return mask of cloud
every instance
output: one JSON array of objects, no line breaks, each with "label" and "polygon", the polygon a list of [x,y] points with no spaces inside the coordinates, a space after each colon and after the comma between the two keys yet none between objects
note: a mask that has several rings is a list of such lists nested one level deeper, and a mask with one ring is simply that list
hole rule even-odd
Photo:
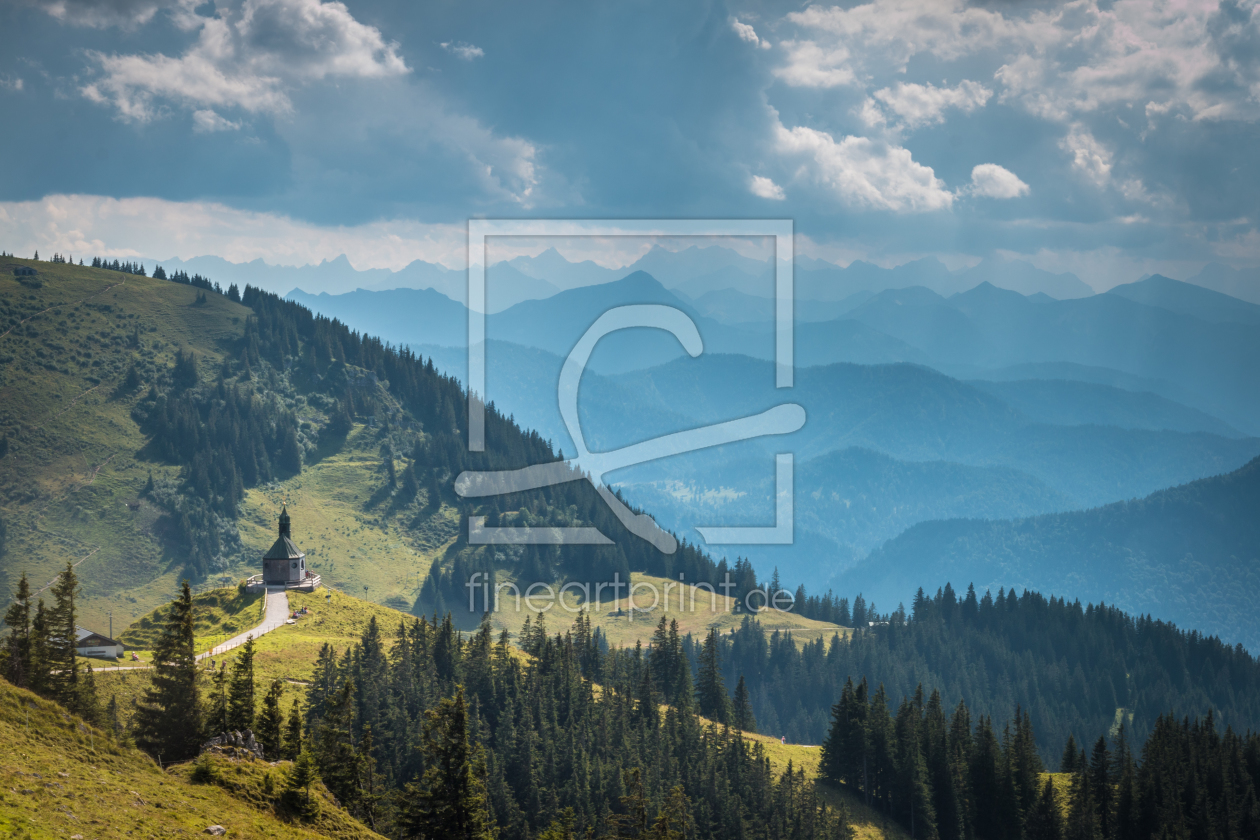
[{"label": "cloud", "polygon": [[854,72],[848,65],[850,55],[848,50],[840,44],[826,49],[813,41],[783,41],[788,57],[788,63],[774,70],[774,75],[790,86],[812,88],[830,88],[853,84],[856,79]]},{"label": "cloud", "polygon": [[27,0],[28,4],[36,7],[62,22],[74,25],[101,28],[116,26],[131,28],[146,24],[164,7],[190,7],[196,4],[180,0]]},{"label": "cloud", "polygon": [[763,176],[752,176],[749,189],[755,195],[762,198],[774,200],[785,200],[785,196],[784,190],[771,179]]},{"label": "cloud", "polygon": [[0,88],[15,91],[22,91],[24,88],[24,80],[20,77],[5,75],[0,75]]},{"label": "cloud", "polygon": [[241,123],[228,120],[211,110],[203,109],[192,112],[194,130],[201,133],[230,130],[237,130],[241,129]]},{"label": "cloud", "polygon": [[837,143],[830,134],[806,127],[787,129],[780,124],[776,131],[776,146],[785,155],[805,157],[808,162],[805,169],[817,181],[845,203],[855,207],[910,213],[949,209],[954,198],[930,168],[914,161],[908,149],[880,143],[862,137],[846,136]]},{"label": "cloud", "polygon": [[484,50],[477,46],[460,42],[443,42],[439,45],[447,51],[466,61],[471,61],[485,56]]},{"label": "cloud", "polygon": [[751,25],[743,23],[735,18],[731,18],[731,28],[741,40],[764,49],[770,49],[772,45],[768,41],[760,39],[755,30]]},{"label": "cloud", "polygon": [[215,18],[197,18],[201,29],[196,43],[178,59],[161,54],[107,55],[97,52],[90,53],[102,77],[84,86],[81,92],[91,100],[112,105],[122,117],[142,122],[155,117],[163,101],[200,110],[238,108],[254,113],[283,114],[291,109],[290,92],[297,86],[328,78],[378,78],[409,73],[394,44],[386,42],[378,29],[357,22],[342,3],[313,0],[247,0],[238,12],[226,12]]},{"label": "cloud", "polygon": [[1027,195],[1030,191],[1030,187],[1012,172],[997,164],[988,163],[974,166],[971,177],[972,183],[970,191],[972,195],[1000,199],[1009,199]]},{"label": "cloud", "polygon": [[965,80],[955,87],[936,87],[931,84],[899,83],[894,88],[884,88],[875,92],[872,96],[899,118],[902,125],[911,129],[944,121],[943,113],[948,108],[955,108],[965,113],[970,113],[985,106],[993,92],[976,82]]},{"label": "cloud", "polygon": [[1059,143],[1060,148],[1072,156],[1072,167],[1098,187],[1106,186],[1111,177],[1112,159],[1110,152],[1099,142],[1085,126],[1078,124],[1072,126],[1069,132]]},{"label": "cloud", "polygon": [[0,202],[0,238],[19,253],[35,250],[117,258],[159,258],[215,255],[236,263],[260,259],[274,265],[310,265],[345,253],[356,268],[400,268],[417,259],[463,268],[467,233],[463,225],[427,224],[409,220],[388,220],[353,226],[323,226],[302,222],[280,214],[245,211],[212,202],[178,202],[152,198],[117,199],[82,195],[53,195],[34,202]]}]

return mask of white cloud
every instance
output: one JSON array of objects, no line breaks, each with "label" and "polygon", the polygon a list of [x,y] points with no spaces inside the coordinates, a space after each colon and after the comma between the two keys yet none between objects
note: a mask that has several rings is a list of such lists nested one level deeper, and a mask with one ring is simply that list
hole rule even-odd
[{"label": "white cloud", "polygon": [[774,74],[790,86],[815,88],[831,88],[854,83],[856,78],[853,71],[848,65],[850,54],[841,44],[826,49],[815,42],[807,41],[784,41],[783,45],[788,55],[788,64],[773,70]]},{"label": "white cloud", "polygon": [[878,143],[867,138],[846,135],[838,143],[830,134],[805,127],[788,129],[779,124],[776,130],[776,145],[784,155],[804,156],[808,161],[804,170],[848,205],[898,212],[924,212],[950,208],[954,197],[930,168],[914,161],[909,150],[901,147]]},{"label": "white cloud", "polygon": [[203,109],[192,112],[194,130],[200,133],[205,133],[229,130],[240,130],[241,123],[228,120],[210,109]]},{"label": "white cloud", "polygon": [[217,18],[195,18],[201,30],[197,42],[178,59],[161,54],[131,55],[90,54],[101,69],[101,77],[83,87],[83,94],[94,101],[113,105],[124,118],[142,121],[152,119],[165,101],[198,109],[239,108],[249,112],[284,113],[292,108],[288,93],[296,86],[330,77],[377,78],[409,73],[394,44],[386,42],[378,29],[355,21],[343,3],[314,0],[247,0],[238,12],[224,12]]},{"label": "white cloud", "polygon": [[474,45],[468,44],[461,42],[441,42],[440,46],[447,51],[466,61],[471,61],[484,56],[485,54],[483,49]]},{"label": "white cloud", "polygon": [[752,176],[750,184],[750,191],[755,195],[762,198],[774,200],[784,200],[786,196],[782,187],[776,184],[772,179],[762,176]]},{"label": "white cloud", "polygon": [[164,258],[215,255],[237,263],[261,258],[272,265],[305,265],[346,254],[355,268],[400,268],[417,259],[463,268],[466,248],[465,226],[428,224],[407,220],[382,221],[354,226],[318,226],[281,215],[240,210],[211,202],[176,202],[153,198],[116,199],[97,196],[53,195],[35,202],[0,202],[0,238],[18,253],[62,251],[85,256]]},{"label": "white cloud", "polygon": [[60,21],[74,25],[102,28],[113,26],[134,27],[147,23],[164,7],[189,7],[196,4],[187,0],[26,0],[29,4],[37,7]]},{"label": "white cloud", "polygon": [[1072,156],[1072,167],[1097,186],[1105,186],[1111,178],[1112,158],[1110,153],[1092,134],[1086,127],[1080,124],[1074,124],[1064,138],[1060,140],[1059,147]]},{"label": "white cloud", "polygon": [[944,121],[943,113],[948,108],[955,108],[965,113],[970,113],[985,106],[993,92],[976,82],[965,80],[955,87],[936,87],[931,84],[899,83],[894,87],[877,90],[872,96],[899,118],[902,125],[911,129]]},{"label": "white cloud", "polygon": [[764,49],[770,49],[772,45],[767,41],[759,38],[753,26],[744,23],[735,18],[731,18],[731,28],[741,40]]},{"label": "white cloud", "polygon": [[24,80],[20,77],[4,75],[0,77],[0,88],[16,91],[22,91],[24,88]]},{"label": "white cloud", "polygon": [[1027,195],[1030,191],[1029,186],[1013,173],[998,164],[987,163],[975,166],[972,171],[972,185],[970,191],[972,195],[1000,199],[1008,199]]}]

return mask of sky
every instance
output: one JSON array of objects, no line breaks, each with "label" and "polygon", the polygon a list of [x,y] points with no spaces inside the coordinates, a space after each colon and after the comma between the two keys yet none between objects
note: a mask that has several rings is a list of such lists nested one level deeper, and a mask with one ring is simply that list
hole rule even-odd
[{"label": "sky", "polygon": [[618,3],[361,0],[8,0],[0,5],[6,48],[0,52],[0,247],[9,251],[187,258],[205,254],[299,266],[346,253],[357,268],[400,267],[417,258],[462,268],[468,218],[791,218],[798,234],[797,252],[845,264],[860,257],[886,266],[933,254],[958,267],[992,255],[1020,257],[1051,271],[1073,271],[1099,289],[1154,271],[1185,278],[1211,260],[1239,268],[1260,268],[1260,7],[1254,2],[1177,2],[965,3],[954,0],[881,0],[858,4],[630,0]]}]

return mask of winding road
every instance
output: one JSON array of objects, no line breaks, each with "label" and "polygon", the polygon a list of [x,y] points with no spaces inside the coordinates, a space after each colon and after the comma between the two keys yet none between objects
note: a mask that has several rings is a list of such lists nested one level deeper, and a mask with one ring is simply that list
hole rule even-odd
[{"label": "winding road", "polygon": [[[284,625],[289,616],[289,610],[286,587],[280,586],[267,586],[262,621],[259,625],[228,640],[206,652],[196,655],[196,660],[201,661],[211,657],[216,657],[244,644],[250,636],[256,639]],[[129,671],[150,669],[152,665],[130,667],[116,666],[93,667],[93,672]]]}]

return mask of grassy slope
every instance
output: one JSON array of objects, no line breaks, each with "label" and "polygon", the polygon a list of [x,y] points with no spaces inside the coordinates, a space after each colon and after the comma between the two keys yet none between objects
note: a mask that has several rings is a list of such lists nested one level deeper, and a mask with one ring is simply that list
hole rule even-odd
[{"label": "grassy slope", "polygon": [[[81,623],[107,633],[107,612],[113,612],[117,629],[170,598],[177,583],[173,566],[150,530],[159,512],[147,504],[134,513],[124,504],[136,499],[151,467],[158,477],[175,469],[147,463],[139,453],[146,441],[129,414],[136,395],[115,393],[130,364],[136,363],[146,389],[158,370],[171,366],[177,346],[197,351],[204,377],[219,364],[224,342],[239,334],[249,310],[212,293],[206,306],[193,306],[197,290],[183,285],[102,270],[0,257],[0,303],[12,311],[0,313],[0,428],[10,439],[9,455],[0,460],[0,506],[9,528],[8,552],[0,564],[0,585],[12,589],[22,571],[28,572],[35,588],[45,587],[70,560],[83,583]],[[13,265],[35,266],[43,283],[38,289],[22,285],[12,274]],[[142,347],[130,347],[129,338],[139,327]]]},{"label": "grassy slope", "polygon": [[219,785],[189,783],[187,767],[164,772],[146,755],[117,743],[50,702],[0,681],[0,740],[6,747],[0,754],[0,836],[38,840],[81,835],[98,840],[133,837],[199,835],[212,823],[227,827],[229,837],[314,839],[319,838],[378,838],[338,809],[321,787],[316,789],[320,802],[320,817],[307,824],[295,824],[278,817],[263,791],[263,776],[270,771],[277,790],[282,789],[285,769],[258,762],[215,761],[222,780]]},{"label": "grassy slope", "polygon": [[[142,451],[147,440],[129,414],[134,403],[159,373],[172,365],[178,347],[196,351],[203,380],[213,377],[251,311],[211,292],[206,305],[194,305],[197,289],[171,282],[76,266],[0,257],[0,435],[9,435],[9,454],[0,460],[0,512],[8,527],[8,550],[0,562],[0,591],[10,591],[25,571],[37,589],[49,585],[67,561],[74,562],[82,585],[81,624],[107,633],[112,612],[116,631],[170,600],[177,591],[181,561],[165,555],[152,529],[161,511],[146,503],[136,512],[130,510],[151,469],[157,477],[177,474],[177,468],[148,461]],[[371,430],[358,426],[339,452],[320,452],[298,477],[281,484],[251,489],[241,509],[240,530],[246,558],[260,557],[275,539],[275,520],[282,502],[291,504],[297,541],[308,551],[308,566],[332,583],[382,603],[411,605],[432,560],[454,541],[458,517],[446,506],[412,529],[396,518],[384,521],[371,507],[371,495],[382,483],[379,444]],[[119,394],[116,389],[134,362],[144,383],[132,394]],[[36,267],[41,286],[22,285],[11,273],[14,265]],[[261,571],[261,562],[250,559],[226,571],[216,582]],[[129,338],[138,326],[142,346],[132,347]],[[299,417],[310,412],[298,404]]]}]

